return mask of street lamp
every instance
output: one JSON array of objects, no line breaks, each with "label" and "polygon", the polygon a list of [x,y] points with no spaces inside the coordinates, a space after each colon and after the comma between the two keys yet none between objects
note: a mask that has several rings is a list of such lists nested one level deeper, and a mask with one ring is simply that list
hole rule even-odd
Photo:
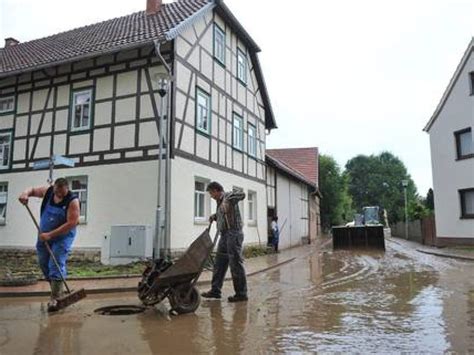
[{"label": "street lamp", "polygon": [[402,185],[404,189],[405,208],[405,237],[408,241],[408,210],[407,193],[407,189],[409,182],[408,180],[402,180]]},{"label": "street lamp", "polygon": [[[155,258],[161,250],[163,253],[160,257],[164,257],[168,246],[169,224],[169,190],[168,186],[170,173],[169,162],[169,151],[168,147],[170,126],[168,116],[164,111],[165,103],[165,97],[168,95],[171,78],[169,74],[165,73],[158,73],[154,75],[154,79],[158,86],[158,93],[160,97],[160,110],[158,113],[159,144],[158,171],[157,205],[155,227],[155,245],[156,247]],[[166,143],[165,173],[163,175],[163,147]],[[161,191],[163,186],[165,186],[165,197],[164,204],[165,208],[163,214],[163,197]],[[164,131],[164,120],[166,116],[166,131]],[[166,238],[165,242],[163,244],[163,236]]]}]

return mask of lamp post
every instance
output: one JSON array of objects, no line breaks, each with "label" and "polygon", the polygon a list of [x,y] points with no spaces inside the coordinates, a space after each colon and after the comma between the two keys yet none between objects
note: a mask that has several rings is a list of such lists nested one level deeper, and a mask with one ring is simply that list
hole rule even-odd
[{"label": "lamp post", "polygon": [[407,193],[407,189],[409,182],[408,180],[402,180],[402,185],[404,189],[405,210],[405,237],[408,241],[408,210]]},{"label": "lamp post", "polygon": [[[164,112],[165,102],[165,97],[168,95],[171,78],[167,73],[159,73],[154,76],[154,78],[158,86],[158,93],[160,97],[160,107],[158,120],[159,140],[158,175],[157,198],[157,204],[155,226],[155,257],[158,255],[164,256],[166,243],[163,243],[163,236],[167,236],[167,221],[169,217],[167,212],[169,203],[168,192],[167,184],[168,186],[169,160],[169,151],[168,147],[169,137],[169,124],[168,115]],[[165,143],[166,145],[165,174],[163,174],[163,147]],[[164,185],[165,187],[165,199],[163,203],[163,196],[161,192]],[[164,130],[164,116],[166,116],[167,125],[166,126],[166,133]],[[165,207],[163,212],[163,204]]]}]

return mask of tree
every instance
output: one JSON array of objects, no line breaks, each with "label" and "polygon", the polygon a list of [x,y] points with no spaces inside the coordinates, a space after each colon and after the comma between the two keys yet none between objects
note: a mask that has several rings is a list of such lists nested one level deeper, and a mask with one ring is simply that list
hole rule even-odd
[{"label": "tree", "polygon": [[349,193],[353,201],[353,205],[357,211],[361,211],[364,206],[379,206],[382,210],[387,209],[389,223],[394,223],[404,219],[404,190],[402,184],[402,180],[408,180],[407,194],[409,202],[417,199],[416,187],[413,181],[409,175],[405,166],[402,161],[391,153],[385,152],[378,155],[359,155],[348,161],[346,165],[345,175],[347,176]]},{"label": "tree", "polygon": [[434,193],[432,188],[430,188],[427,193],[427,195],[424,201],[424,204],[427,209],[431,212],[433,212],[435,208],[434,205]]},{"label": "tree", "polygon": [[335,160],[331,156],[321,155],[320,158],[320,189],[322,194],[321,205],[321,219],[322,227],[326,230],[335,225],[340,225],[347,221],[352,220],[353,213],[352,208],[352,201],[348,193],[347,184],[347,179],[343,175],[340,168]]}]

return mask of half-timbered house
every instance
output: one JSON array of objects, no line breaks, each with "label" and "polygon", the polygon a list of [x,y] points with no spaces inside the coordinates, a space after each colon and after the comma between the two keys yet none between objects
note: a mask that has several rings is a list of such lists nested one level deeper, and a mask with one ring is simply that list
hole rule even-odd
[{"label": "half-timbered house", "polygon": [[[46,183],[47,170],[33,170],[34,163],[56,154],[72,158],[76,164],[74,168],[55,170],[55,177],[66,176],[71,182],[72,189],[79,194],[81,202],[81,221],[76,247],[98,249],[113,224],[155,225],[158,192],[159,116],[169,118],[169,144],[170,166],[166,186],[160,185],[160,193],[170,195],[169,234],[168,248],[179,249],[186,247],[205,226],[214,206],[205,192],[207,182],[214,180],[220,181],[226,189],[239,188],[244,190],[248,197],[242,205],[246,242],[254,243],[267,232],[265,145],[266,134],[276,126],[257,54],[261,50],[223,2],[216,0],[183,0],[162,4],[160,0],[148,0],[144,11],[23,43],[12,38],[6,39],[4,48],[0,49],[0,246],[34,246],[35,233],[27,215],[15,199],[25,187]],[[173,79],[165,103],[161,105],[158,75],[169,71]],[[32,205],[39,210],[39,201]]]}]

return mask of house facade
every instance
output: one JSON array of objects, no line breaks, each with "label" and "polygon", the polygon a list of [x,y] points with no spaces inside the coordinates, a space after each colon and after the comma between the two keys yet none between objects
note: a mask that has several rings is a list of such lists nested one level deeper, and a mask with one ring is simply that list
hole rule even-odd
[{"label": "house facade", "polygon": [[[208,225],[207,221],[215,206],[206,193],[206,184],[212,180],[220,181],[226,189],[243,189],[248,197],[241,206],[247,243],[255,243],[267,232],[265,146],[267,133],[276,126],[257,54],[260,49],[222,1],[184,0],[163,4],[157,0],[149,0],[144,11],[25,43],[8,38],[0,54],[0,247],[33,247],[36,232],[24,209],[17,203],[17,196],[27,187],[44,184],[49,170],[33,170],[35,163],[56,154],[72,158],[76,164],[74,168],[55,169],[55,177],[67,176],[74,192],[78,193],[81,201],[81,222],[75,248],[100,248],[112,225],[156,225],[157,195],[166,196],[169,211],[166,220],[168,232],[159,243],[163,249],[182,250]],[[158,159],[170,158],[158,181]],[[159,79],[165,76],[172,78],[165,96]],[[39,201],[31,201],[32,207],[39,212]]]},{"label": "house facade", "polygon": [[474,38],[470,43],[456,71],[432,117],[424,129],[430,137],[436,224],[437,245],[468,244],[474,244],[474,121]]},{"label": "house facade", "polygon": [[279,244],[281,248],[289,248],[304,244],[315,242],[317,238],[321,236],[320,203],[319,178],[319,153],[317,148],[296,148],[294,149],[268,149],[266,154],[267,168],[267,192],[268,210],[267,214],[270,222],[273,216],[277,216],[280,229],[280,239]]}]

